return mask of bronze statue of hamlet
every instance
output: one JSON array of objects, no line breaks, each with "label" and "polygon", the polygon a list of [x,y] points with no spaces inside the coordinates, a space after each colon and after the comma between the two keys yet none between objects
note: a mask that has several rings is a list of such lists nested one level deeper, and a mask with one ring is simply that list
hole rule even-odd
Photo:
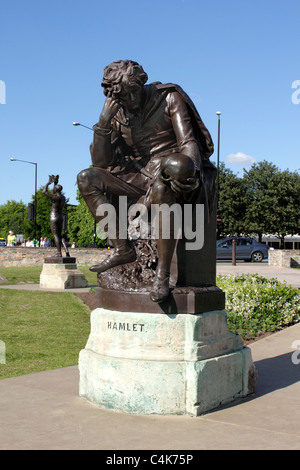
[{"label": "bronze statue of hamlet", "polygon": [[[150,209],[151,205],[194,204],[196,200],[205,206],[206,219],[214,206],[216,167],[209,161],[214,149],[212,139],[193,103],[180,86],[171,83],[163,84],[159,82],[146,84],[148,77],[140,64],[130,60],[121,60],[112,63],[105,68],[102,84],[106,98],[99,120],[93,127],[94,132],[93,141],[90,147],[92,166],[80,172],[77,178],[79,189],[89,209],[97,222],[103,221],[104,217],[99,209],[103,204],[113,204],[118,211],[118,197],[127,196],[128,206],[134,204],[141,204]],[[171,219],[169,238],[165,238],[159,234],[156,238],[157,250],[157,262],[154,281],[151,288],[150,297],[153,302],[163,302],[168,298],[170,291],[170,268],[176,242],[173,224]],[[113,254],[99,264],[92,266],[90,270],[100,274],[117,266],[133,263],[136,259],[136,250],[131,240],[120,236],[119,216],[117,217],[115,235],[111,241],[115,249]]]}]

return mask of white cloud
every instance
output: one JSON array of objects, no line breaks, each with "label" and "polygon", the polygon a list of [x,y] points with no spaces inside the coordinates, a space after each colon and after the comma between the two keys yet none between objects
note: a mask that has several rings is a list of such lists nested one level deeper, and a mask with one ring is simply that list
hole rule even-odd
[{"label": "white cloud", "polygon": [[256,162],[256,158],[249,155],[247,155],[241,152],[237,152],[237,153],[234,154],[234,153],[229,154],[226,158],[226,162],[228,163],[237,164],[247,165],[251,165]]}]

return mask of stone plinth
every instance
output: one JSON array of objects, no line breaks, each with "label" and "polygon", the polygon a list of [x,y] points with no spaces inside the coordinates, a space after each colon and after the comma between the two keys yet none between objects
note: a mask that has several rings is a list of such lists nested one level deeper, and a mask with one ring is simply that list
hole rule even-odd
[{"label": "stone plinth", "polygon": [[83,273],[77,269],[76,258],[70,257],[54,257],[52,258],[45,258],[44,260],[43,269],[40,276],[40,287],[48,289],[65,289],[80,288],[87,287],[88,283]]},{"label": "stone plinth", "polygon": [[226,313],[223,309],[198,314],[178,314],[122,312],[98,308],[91,313],[91,332],[85,348],[80,352],[79,361],[80,383],[80,395],[99,407],[131,413],[140,414],[178,415],[185,414],[196,416],[255,391],[256,379],[256,371],[252,361],[250,349],[243,347],[242,339],[227,330]]},{"label": "stone plinth", "polygon": [[166,301],[159,303],[151,301],[149,292],[141,290],[131,291],[116,291],[112,289],[105,289],[98,286],[97,293],[97,307],[105,308],[122,312],[160,313],[174,314],[181,313],[191,313],[189,314],[202,313],[211,310],[220,310],[225,308],[225,294],[222,290],[215,286],[208,286],[204,287],[179,287],[171,288],[171,293]]},{"label": "stone plinth", "polygon": [[269,261],[269,265],[272,266],[276,266],[290,268],[290,267],[295,268],[300,268],[300,250],[290,250],[286,249],[282,250],[281,249],[278,249],[274,250],[269,250],[268,255]]}]

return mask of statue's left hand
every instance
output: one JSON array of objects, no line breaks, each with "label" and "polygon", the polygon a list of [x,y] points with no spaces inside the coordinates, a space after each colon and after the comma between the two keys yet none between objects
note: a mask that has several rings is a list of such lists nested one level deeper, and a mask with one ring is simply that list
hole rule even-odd
[{"label": "statue's left hand", "polygon": [[170,185],[172,190],[177,193],[182,194],[180,193],[185,193],[193,191],[198,188],[200,184],[200,180],[196,177],[191,177],[193,178],[189,178],[183,183],[174,179],[170,181]]}]

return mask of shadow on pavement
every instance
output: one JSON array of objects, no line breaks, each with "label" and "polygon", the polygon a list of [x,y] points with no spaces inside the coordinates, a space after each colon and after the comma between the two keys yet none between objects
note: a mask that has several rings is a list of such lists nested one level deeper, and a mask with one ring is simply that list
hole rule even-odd
[{"label": "shadow on pavement", "polygon": [[258,372],[258,380],[256,396],[261,396],[289,386],[300,381],[300,364],[293,363],[293,358],[299,362],[300,358],[300,354],[299,350],[294,352],[287,353],[277,356],[268,358],[255,362],[255,366]]}]

